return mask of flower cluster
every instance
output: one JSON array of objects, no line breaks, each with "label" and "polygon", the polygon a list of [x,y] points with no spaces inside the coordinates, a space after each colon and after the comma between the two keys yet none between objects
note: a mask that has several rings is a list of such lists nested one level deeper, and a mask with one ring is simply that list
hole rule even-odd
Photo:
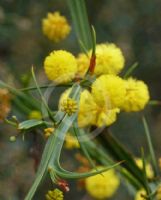
[{"label": "flower cluster", "polygon": [[70,150],[71,149],[75,149],[80,148],[79,142],[78,142],[77,138],[72,135],[69,133],[67,133],[65,139],[65,148]]},{"label": "flower cluster", "polygon": [[[117,190],[120,183],[120,181],[118,177],[113,169],[112,169],[100,174],[96,175],[85,179],[85,186],[87,191],[90,195],[96,199],[101,199],[110,198],[116,191]],[[102,169],[102,167],[98,167],[98,169]]]},{"label": "flower cluster", "polygon": [[[102,44],[96,45],[96,65],[94,70],[94,74],[98,76],[104,74],[115,74],[113,75],[119,74],[122,69],[123,69],[125,61],[124,58],[122,51],[116,45],[112,43],[105,43],[107,44]],[[80,77],[84,77],[88,69],[90,61],[91,53],[92,55],[92,51],[91,49],[88,53],[88,55],[82,53],[78,55],[77,59],[78,65],[78,71],[77,76]]]},{"label": "flower cluster", "polygon": [[[79,127],[83,127],[91,125],[94,125],[99,127],[104,126],[108,126],[115,122],[117,118],[117,114],[122,111],[129,112],[135,112],[144,109],[149,100],[149,93],[147,85],[144,82],[131,77],[127,79],[123,79],[122,77],[117,75],[123,70],[125,60],[123,56],[122,51],[114,44],[107,43],[105,44],[101,44],[96,46],[96,65],[94,70],[94,74],[96,78],[91,84],[91,91],[84,89],[81,94],[80,99],[78,115],[78,123]],[[77,59],[70,53],[66,51],[59,50],[51,53],[45,60],[44,65],[46,74],[49,79],[57,83],[66,83],[78,78],[78,77],[84,79],[89,67],[90,60],[91,50],[89,51],[88,55],[82,54],[78,55]],[[62,103],[68,100],[71,89],[67,89],[62,95],[60,99],[59,107],[62,111]]]},{"label": "flower cluster", "polygon": [[42,28],[44,35],[48,37],[51,40],[55,42],[58,42],[65,38],[70,32],[71,28],[67,21],[67,19],[58,12],[53,12],[55,13],[48,13],[47,17],[42,20]]}]

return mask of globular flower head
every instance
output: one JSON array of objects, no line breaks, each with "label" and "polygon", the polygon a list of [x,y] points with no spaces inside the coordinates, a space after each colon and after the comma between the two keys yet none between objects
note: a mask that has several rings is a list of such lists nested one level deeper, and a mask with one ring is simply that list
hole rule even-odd
[{"label": "globular flower head", "polygon": [[9,93],[10,92],[6,89],[4,89],[0,88],[0,121],[5,119],[5,118],[8,114],[10,111],[10,107],[11,107],[10,103],[11,99]]},{"label": "globular flower head", "polygon": [[[112,197],[118,188],[120,181],[115,172],[112,168],[111,170],[106,171],[101,174],[95,175],[85,179],[85,186],[88,193],[93,197],[97,199],[103,199]],[[102,167],[97,168],[100,169],[102,169]]]},{"label": "globular flower head", "polygon": [[68,149],[80,148],[79,142],[78,142],[77,138],[73,136],[69,133],[67,133],[65,139],[65,148]]},{"label": "globular flower head", "polygon": [[77,71],[77,63],[75,57],[70,53],[66,51],[62,50],[57,50],[59,51],[55,51],[51,52],[49,56],[47,56],[44,62],[44,66],[45,72],[49,80],[53,81],[57,83],[64,83],[69,82],[74,78]]},{"label": "globular flower head", "polygon": [[42,115],[40,111],[36,110],[34,110],[30,112],[28,118],[31,119],[39,119],[37,120],[42,119]]},{"label": "globular flower head", "polygon": [[53,189],[55,190],[49,190],[45,196],[46,200],[63,200],[64,198],[63,192],[58,189]]},{"label": "globular flower head", "polygon": [[[81,92],[79,104],[78,111],[78,123],[79,127],[84,127],[93,124],[96,118],[97,106],[93,99],[92,95],[87,91],[89,90],[85,90]],[[71,91],[71,88],[67,90],[61,95],[61,97],[59,101],[59,109],[62,110],[62,104],[68,97]]]},{"label": "globular flower head", "polygon": [[70,24],[69,26],[67,19],[58,12],[53,12],[55,13],[48,13],[47,17],[42,20],[42,28],[44,35],[48,37],[51,40],[55,42],[58,42],[62,40],[67,37],[68,33],[69,34],[71,30]]},{"label": "globular flower head", "polygon": [[77,104],[78,103],[74,100],[68,97],[68,98],[63,100],[61,104],[61,110],[69,115],[70,115],[74,114],[77,110],[78,109]]},{"label": "globular flower head", "polygon": [[83,53],[80,53],[77,57],[77,63],[78,67],[77,70],[78,68],[76,76],[79,78],[83,78],[88,70],[90,63],[90,55],[87,55]]},{"label": "globular flower head", "polygon": [[90,125],[94,125],[96,120],[97,110],[98,112],[98,107],[91,94],[88,90],[84,90],[81,94],[79,106],[78,123],[79,127],[84,127]]},{"label": "globular flower head", "polygon": [[120,110],[119,108],[105,108],[107,109],[102,109],[102,112],[101,109],[98,110],[97,117],[95,124],[97,127],[108,126],[109,126],[115,122],[117,118],[117,114],[121,111]]},{"label": "globular flower head", "polygon": [[146,195],[146,191],[143,189],[142,189],[138,191],[135,196],[135,200],[145,200],[145,198],[144,198]]},{"label": "globular flower head", "polygon": [[139,111],[143,109],[145,109],[144,108],[148,102],[150,98],[150,97],[147,85],[142,81],[133,79],[134,78],[129,78],[129,79],[125,81],[126,91],[125,98],[125,102],[121,105],[122,110],[127,111],[125,112]]},{"label": "globular flower head", "polygon": [[[112,74],[116,75],[123,69],[125,61],[121,50],[115,44],[111,43],[105,43],[107,44],[102,44],[96,45],[96,65],[94,70],[94,74],[98,76],[104,74]],[[83,77],[87,71],[88,67],[89,67],[90,59],[92,53],[92,49],[88,52],[88,56],[84,54],[79,54],[77,59],[78,65],[78,71],[77,76]]]},{"label": "globular flower head", "polygon": [[44,134],[45,138],[47,138],[54,132],[54,128],[50,127],[45,129],[44,130]]},{"label": "globular flower head", "polygon": [[[118,108],[113,108],[108,105],[108,106],[101,105],[101,106],[97,104],[94,98],[91,93],[87,90],[83,90],[81,93],[80,98],[78,112],[78,126],[81,127],[85,127],[90,125],[94,125],[98,127],[104,126],[108,126],[115,122],[116,121],[117,113],[119,113],[120,109]],[[63,110],[62,109],[62,104],[68,97],[71,91],[71,89],[68,89],[62,94],[60,99],[59,102],[59,109]]]},{"label": "globular flower head", "polygon": [[123,104],[126,91],[125,89],[125,85],[124,80],[117,76],[113,75],[103,75],[99,77],[98,77],[92,85],[92,95],[97,104],[101,107],[105,107],[118,108]]}]

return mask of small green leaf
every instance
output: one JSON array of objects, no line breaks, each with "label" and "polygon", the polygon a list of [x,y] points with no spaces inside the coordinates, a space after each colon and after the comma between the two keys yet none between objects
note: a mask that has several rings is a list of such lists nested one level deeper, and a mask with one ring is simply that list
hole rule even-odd
[{"label": "small green leaf", "polygon": [[136,61],[126,72],[124,76],[125,80],[126,79],[133,73],[133,71],[137,68],[138,64]]},{"label": "small green leaf", "polygon": [[151,195],[151,188],[149,187],[147,175],[146,170],[146,163],[144,154],[144,150],[142,147],[141,152],[142,156],[143,170],[143,174],[145,183],[145,187],[144,187],[146,191],[146,192],[149,197],[149,198],[147,199],[152,200]]},{"label": "small green leaf", "polygon": [[149,129],[148,124],[144,116],[143,115],[142,120],[145,132],[148,145],[149,150],[152,163],[152,166],[156,176],[158,175],[158,170],[156,158],[153,145],[152,143],[152,139],[151,138]]},{"label": "small green leaf", "polygon": [[21,130],[27,130],[33,128],[39,127],[46,124],[45,123],[45,122],[41,120],[31,119],[32,120],[27,120],[20,123],[19,122],[18,129]]},{"label": "small green leaf", "polygon": [[[92,48],[92,42],[91,29],[90,27],[88,18],[86,8],[85,1],[83,0],[67,0],[71,14],[74,25],[76,32],[76,33],[78,40],[82,42],[84,47],[89,50],[90,49]],[[82,46],[81,44],[80,48]]]},{"label": "small green leaf", "polygon": [[59,167],[58,165],[53,168],[53,169],[56,173],[57,174],[61,177],[67,179],[78,179],[85,178],[99,174],[103,173],[104,172],[119,166],[122,162],[123,161],[119,162],[115,164],[107,166],[103,166],[105,167],[101,170],[94,169],[96,170],[94,171],[93,171],[82,173],[72,172],[65,170],[64,169]]}]

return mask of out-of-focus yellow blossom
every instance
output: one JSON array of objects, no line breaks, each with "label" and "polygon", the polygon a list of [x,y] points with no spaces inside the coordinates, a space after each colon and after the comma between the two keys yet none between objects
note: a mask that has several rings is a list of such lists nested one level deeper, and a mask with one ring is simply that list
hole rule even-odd
[{"label": "out-of-focus yellow blossom", "polygon": [[69,82],[74,78],[77,71],[77,63],[75,57],[70,53],[66,51],[62,50],[59,50],[51,52],[49,56],[47,56],[44,62],[44,66],[45,72],[49,80],[53,81],[57,83],[64,83]]},{"label": "out-of-focus yellow blossom", "polygon": [[[114,195],[114,194],[118,188],[120,181],[118,177],[113,169],[111,169],[101,174],[95,175],[85,179],[85,186],[87,191],[90,195],[96,199],[102,199],[109,198]],[[97,168],[100,169],[102,169],[102,167]]]},{"label": "out-of-focus yellow blossom", "polygon": [[[115,44],[111,43],[105,43],[107,44],[102,44],[96,45],[96,64],[94,72],[97,76],[104,74],[112,74],[116,75],[117,74],[123,69],[125,61],[122,52]],[[78,71],[77,76],[82,77],[84,76],[89,66],[92,50],[90,50],[87,57],[85,54],[79,54],[77,59],[78,65]]]},{"label": "out-of-focus yellow blossom", "polygon": [[93,98],[91,94],[88,90],[84,90],[81,94],[79,106],[78,123],[79,127],[84,127],[90,125],[94,125],[95,123],[98,110],[98,107]]},{"label": "out-of-focus yellow blossom", "polygon": [[53,133],[54,129],[54,128],[49,127],[49,128],[44,129],[44,134],[45,138],[47,138]]},{"label": "out-of-focus yellow blossom", "polygon": [[[78,116],[78,123],[79,127],[84,127],[89,125],[94,124],[94,123],[96,119],[97,106],[93,99],[92,95],[86,90],[85,90],[81,93],[80,98]],[[67,99],[71,91],[71,88],[67,90],[61,95],[61,97],[59,101],[59,108],[61,111],[62,107],[62,102],[66,99]]]},{"label": "out-of-focus yellow blossom", "polygon": [[[154,177],[154,173],[150,164],[151,163],[146,163],[146,173],[148,178],[153,178]],[[137,166],[141,169],[143,169],[143,164],[142,159],[138,158],[135,159]]]},{"label": "out-of-focus yellow blossom", "polygon": [[9,93],[7,89],[4,89],[0,88],[0,121],[5,119],[5,118],[8,114],[10,111],[10,99],[11,101]]},{"label": "out-of-focus yellow blossom", "polygon": [[90,61],[90,55],[87,55],[83,53],[80,53],[77,58],[78,70],[76,76],[79,78],[83,78],[85,75],[89,67]]},{"label": "out-of-focus yellow blossom", "polygon": [[55,13],[48,13],[46,19],[45,17],[42,21],[42,28],[44,35],[48,37],[51,40],[55,42],[58,42],[62,40],[67,37],[68,33],[69,34],[71,30],[70,24],[69,26],[67,19],[58,12],[53,12]]},{"label": "out-of-focus yellow blossom", "polygon": [[[108,105],[109,106],[104,105],[100,106],[95,102],[93,97],[89,91],[87,90],[85,90],[81,93],[80,98],[78,113],[78,125],[79,127],[83,127],[91,125],[95,125],[99,127],[104,126],[108,126],[115,122],[116,121],[117,113],[119,113],[120,109],[118,108],[112,108]],[[59,102],[59,109],[62,110],[62,102],[64,102],[68,97],[70,93],[71,89],[68,89],[62,94],[60,99]]]},{"label": "out-of-focus yellow blossom", "polygon": [[36,110],[34,110],[30,112],[28,118],[31,119],[39,119],[37,120],[42,119],[42,115],[40,111]]},{"label": "out-of-focus yellow blossom", "polygon": [[125,81],[126,89],[125,101],[122,105],[121,107],[124,111],[128,112],[135,111],[139,111],[143,109],[145,109],[144,108],[148,102],[150,97],[149,94],[148,88],[146,84],[142,81],[136,80],[132,78],[129,78],[129,79]]},{"label": "out-of-focus yellow blossom", "polygon": [[161,185],[160,185],[157,190],[156,197],[157,200],[161,200]]},{"label": "out-of-focus yellow blossom", "polygon": [[64,198],[63,192],[58,189],[55,189],[51,191],[50,189],[45,196],[45,199],[48,200],[63,200]]},{"label": "out-of-focus yellow blossom", "polygon": [[78,142],[77,138],[68,133],[67,132],[65,139],[65,148],[68,149],[80,148],[79,142]]},{"label": "out-of-focus yellow blossom", "polygon": [[[105,111],[98,111],[97,115],[97,119],[96,120],[95,125],[99,127],[104,126],[108,126],[112,124],[116,121],[117,117],[117,115],[120,111],[120,109],[118,108],[113,108],[111,109],[109,108]],[[100,108],[99,110],[101,110]]]},{"label": "out-of-focus yellow blossom", "polygon": [[61,110],[69,115],[70,115],[74,114],[77,110],[78,109],[77,104],[77,102],[75,100],[68,97],[68,98],[63,100],[61,103]]},{"label": "out-of-focus yellow blossom", "polygon": [[123,104],[126,92],[125,88],[125,84],[124,80],[117,76],[111,75],[103,75],[99,77],[98,77],[94,83],[92,85],[92,94],[94,98],[94,99],[99,106],[102,107],[106,106],[107,108],[109,107],[116,108],[114,107],[119,107]]},{"label": "out-of-focus yellow blossom", "polygon": [[[146,193],[144,189],[142,189],[138,191],[135,196],[135,200],[145,200],[145,198],[143,196],[146,196]],[[143,196],[142,195],[143,195]]]}]

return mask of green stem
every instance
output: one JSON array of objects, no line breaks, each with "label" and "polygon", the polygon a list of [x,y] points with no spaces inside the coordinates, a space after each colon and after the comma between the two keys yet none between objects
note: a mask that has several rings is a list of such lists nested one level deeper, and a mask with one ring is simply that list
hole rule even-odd
[{"label": "green stem", "polygon": [[149,128],[146,120],[144,116],[143,115],[142,120],[143,124],[146,136],[146,137],[148,144],[149,149],[152,162],[152,164],[155,175],[156,177],[158,174],[158,170],[156,158],[154,151],[154,146],[153,148],[152,140],[150,134]]}]

